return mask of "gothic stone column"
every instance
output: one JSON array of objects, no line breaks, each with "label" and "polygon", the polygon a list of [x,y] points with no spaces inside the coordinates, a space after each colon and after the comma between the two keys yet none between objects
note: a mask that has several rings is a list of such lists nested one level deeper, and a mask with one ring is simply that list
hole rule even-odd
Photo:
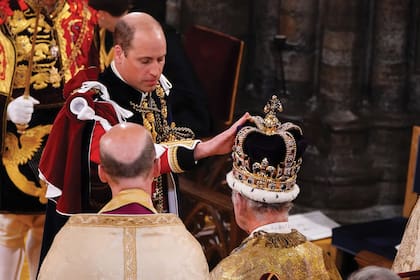
[{"label": "gothic stone column", "polygon": [[305,130],[307,135],[312,142],[305,157],[300,179],[302,186],[301,195],[295,203],[302,207],[320,209],[336,220],[342,223],[355,222],[367,218],[365,214],[357,212],[377,202],[379,193],[374,184],[377,175],[372,173],[369,160],[365,153],[367,133],[367,127],[358,114],[357,107],[360,98],[362,57],[363,43],[363,21],[359,20],[363,15],[365,7],[362,0],[330,0],[323,2],[324,15],[322,25],[322,39],[319,75],[319,92],[315,99],[315,111],[305,117]]},{"label": "gothic stone column", "polygon": [[395,206],[395,211],[399,212],[399,207],[402,203],[404,194],[407,170],[408,154],[411,126],[407,109],[407,72],[408,68],[407,55],[407,44],[408,40],[407,33],[410,13],[409,8],[410,0],[382,0],[375,2],[372,53],[371,94],[369,98],[369,109],[366,115],[370,122],[370,131],[368,147],[368,153],[373,160],[373,167],[380,175],[377,185],[381,194],[378,204],[383,205]]}]

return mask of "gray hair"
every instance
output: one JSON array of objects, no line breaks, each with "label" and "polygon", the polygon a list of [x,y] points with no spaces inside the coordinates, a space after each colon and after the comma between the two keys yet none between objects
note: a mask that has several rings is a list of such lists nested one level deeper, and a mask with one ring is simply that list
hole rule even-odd
[{"label": "gray hair", "polygon": [[[258,213],[263,213],[269,211],[276,211],[280,212],[281,211],[285,211],[289,212],[293,206],[293,202],[272,203],[266,203],[253,200],[242,194],[240,195],[245,199],[248,206],[248,207],[252,209]],[[239,191],[233,190],[232,190],[232,195]]]},{"label": "gray hair", "polygon": [[389,269],[387,268],[375,266],[367,266],[357,271],[352,273],[349,277],[348,280],[400,280],[401,278],[395,273]]}]

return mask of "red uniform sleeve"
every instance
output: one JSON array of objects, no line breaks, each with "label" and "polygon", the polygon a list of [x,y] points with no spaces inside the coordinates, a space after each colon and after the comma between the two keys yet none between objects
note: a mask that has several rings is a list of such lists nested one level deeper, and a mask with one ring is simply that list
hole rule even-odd
[{"label": "red uniform sleeve", "polygon": [[161,155],[160,160],[160,173],[162,174],[166,174],[171,172],[171,170],[168,159],[168,149],[166,149],[166,151]]},{"label": "red uniform sleeve", "polygon": [[100,139],[105,133],[105,129],[97,122],[94,127],[93,132],[90,150],[90,160],[95,163],[99,165],[100,161],[99,144]]}]

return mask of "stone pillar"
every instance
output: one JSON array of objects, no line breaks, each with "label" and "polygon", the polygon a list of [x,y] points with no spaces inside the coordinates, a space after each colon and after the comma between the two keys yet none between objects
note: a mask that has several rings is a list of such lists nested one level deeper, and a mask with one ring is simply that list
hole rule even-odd
[{"label": "stone pillar", "polygon": [[[277,58],[278,53],[275,47],[274,38],[278,33],[279,11],[279,0],[271,0],[259,1],[253,0],[253,8],[251,12],[252,22],[252,28],[254,33],[255,47],[253,57],[254,55],[254,61],[252,79],[253,88],[248,92],[252,97],[256,98],[256,108],[262,108],[272,95],[278,91],[280,87],[277,83],[277,74],[278,69]],[[256,109],[260,111],[262,109]]]},{"label": "stone pillar", "polygon": [[[302,119],[302,115],[306,112],[306,104],[313,95],[314,97],[318,67],[317,61],[319,57],[317,50],[318,45],[317,34],[319,33],[318,14],[318,0],[281,0],[280,19],[279,34],[286,36],[286,44],[282,50],[276,50],[279,52],[278,65],[283,61],[287,93],[278,97],[283,101],[284,112],[291,119]],[[277,80],[281,81],[281,72],[277,72]]]},{"label": "stone pillar", "polygon": [[409,14],[409,0],[381,0],[375,2],[375,17],[373,35],[371,93],[371,101],[372,109],[378,113],[401,113],[405,111],[406,107],[406,83],[408,66],[407,63],[407,33]]},{"label": "stone pillar", "polygon": [[417,116],[417,118],[414,118],[414,122],[418,125],[420,124],[420,118],[418,117],[420,114],[420,4],[418,1],[414,1],[411,7],[411,18],[410,25],[408,37],[411,38],[409,48],[409,70],[410,68],[409,85],[408,108],[409,112],[413,114],[413,117]]},{"label": "stone pillar", "polygon": [[302,193],[295,202],[300,206],[322,210],[334,219],[342,223],[354,222],[367,217],[363,214],[358,215],[357,210],[363,209],[377,202],[378,192],[374,185],[375,175],[371,173],[369,161],[364,152],[366,146],[367,128],[358,115],[357,106],[360,97],[362,62],[364,58],[362,53],[364,38],[362,30],[366,27],[362,20],[365,9],[364,0],[330,0],[323,1],[324,17],[321,23],[323,27],[321,37],[322,43],[319,76],[319,92],[315,99],[315,112],[306,116],[304,128],[311,144],[305,156],[300,181],[302,185]]},{"label": "stone pillar", "polygon": [[368,153],[373,160],[373,167],[380,175],[377,185],[381,195],[378,203],[382,205],[395,205],[398,212],[403,200],[406,179],[411,126],[407,112],[407,95],[408,91],[407,82],[408,75],[407,50],[407,34],[410,12],[410,0],[381,0],[375,2],[375,15],[373,35],[371,84],[370,107],[366,115],[370,122],[370,131],[368,147]]}]

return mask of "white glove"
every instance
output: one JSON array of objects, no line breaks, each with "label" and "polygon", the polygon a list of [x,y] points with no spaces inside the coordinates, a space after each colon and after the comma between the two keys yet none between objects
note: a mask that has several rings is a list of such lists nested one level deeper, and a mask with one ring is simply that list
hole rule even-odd
[{"label": "white glove", "polygon": [[9,103],[7,107],[7,119],[11,121],[16,124],[27,124],[30,122],[34,109],[34,105],[39,104],[40,102],[32,97],[25,98],[22,96],[20,96]]}]

